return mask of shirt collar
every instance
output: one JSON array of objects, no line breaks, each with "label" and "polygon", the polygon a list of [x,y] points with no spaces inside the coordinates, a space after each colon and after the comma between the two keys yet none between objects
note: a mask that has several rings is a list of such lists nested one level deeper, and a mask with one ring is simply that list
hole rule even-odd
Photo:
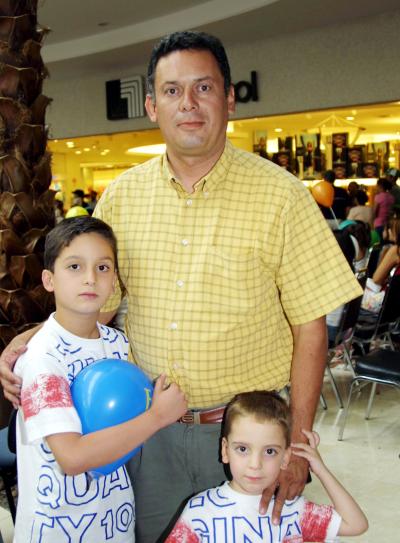
[{"label": "shirt collar", "polygon": [[[220,181],[226,177],[234,154],[234,147],[231,142],[227,139],[225,145],[224,151],[209,173],[198,181],[195,186],[195,192],[210,192],[214,190]],[[163,181],[169,185],[174,187],[179,193],[186,194],[186,192],[181,185],[172,172],[168,160],[166,152],[161,158],[161,173]]]}]

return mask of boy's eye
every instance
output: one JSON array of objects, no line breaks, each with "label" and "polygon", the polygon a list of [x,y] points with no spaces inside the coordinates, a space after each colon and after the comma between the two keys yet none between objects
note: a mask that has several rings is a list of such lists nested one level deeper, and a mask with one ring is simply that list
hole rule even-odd
[{"label": "boy's eye", "polygon": [[111,268],[108,265],[104,264],[100,264],[98,267],[99,271],[107,271]]},{"label": "boy's eye", "polygon": [[273,448],[269,448],[265,449],[265,455],[268,456],[274,456],[276,454],[276,450]]},{"label": "boy's eye", "polygon": [[245,454],[247,451],[247,447],[243,445],[239,445],[241,446],[237,446],[236,451],[242,454]]},{"label": "boy's eye", "polygon": [[79,264],[72,264],[68,266],[68,268],[74,270],[78,270],[79,268]]}]

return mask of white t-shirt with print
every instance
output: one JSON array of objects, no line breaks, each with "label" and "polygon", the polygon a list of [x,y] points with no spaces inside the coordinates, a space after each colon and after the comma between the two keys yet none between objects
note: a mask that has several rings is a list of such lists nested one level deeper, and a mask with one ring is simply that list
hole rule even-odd
[{"label": "white t-shirt with print", "polygon": [[106,476],[95,479],[86,474],[71,476],[63,474],[45,440],[48,435],[67,432],[81,433],[81,422],[72,402],[70,386],[78,373],[87,366],[97,360],[107,358],[128,359],[128,341],[120,331],[98,324],[100,339],[85,339],[71,334],[58,324],[52,314],[42,328],[29,342],[28,349],[17,361],[15,373],[22,377],[21,404],[17,420],[17,453],[19,493],[14,543],[94,543],[106,541],[112,543],[132,543],[134,539],[135,514],[133,494],[129,477],[124,466]]},{"label": "white t-shirt with print", "polygon": [[201,543],[294,543],[334,541],[340,526],[341,518],[331,506],[314,504],[301,496],[290,501],[286,501],[282,511],[280,524],[276,526],[272,524],[273,499],[270,503],[265,515],[259,515],[259,506],[261,497],[239,493],[231,488],[227,481],[221,486],[200,493],[189,500],[181,516],[165,543]]}]

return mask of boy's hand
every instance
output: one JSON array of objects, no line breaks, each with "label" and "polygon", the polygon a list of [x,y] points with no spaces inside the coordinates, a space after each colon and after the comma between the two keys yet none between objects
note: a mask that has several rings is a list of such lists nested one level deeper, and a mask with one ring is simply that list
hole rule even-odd
[{"label": "boy's hand", "polygon": [[313,431],[312,432],[304,430],[302,430],[303,434],[308,438],[308,444],[302,443],[291,443],[292,450],[292,454],[303,458],[308,460],[311,470],[318,476],[319,473],[325,466],[317,448],[320,442],[320,438],[317,432]]},{"label": "boy's hand", "polygon": [[12,372],[15,364],[20,355],[22,354],[27,350],[26,343],[17,342],[18,335],[3,351],[0,357],[0,381],[4,391],[4,395],[13,405],[17,409],[20,403],[20,392],[22,380]]},{"label": "boy's hand", "polygon": [[170,385],[166,385],[166,377],[163,373],[157,380],[155,384],[151,409],[154,411],[161,423],[162,427],[167,426],[175,422],[186,413],[188,406],[185,395],[176,383],[171,383]]}]

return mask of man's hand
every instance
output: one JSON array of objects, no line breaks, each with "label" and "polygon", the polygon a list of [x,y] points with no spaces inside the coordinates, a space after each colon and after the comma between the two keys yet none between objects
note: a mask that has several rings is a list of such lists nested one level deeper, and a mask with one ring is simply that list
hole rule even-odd
[{"label": "man's hand", "polygon": [[274,506],[272,516],[272,523],[277,525],[280,521],[281,512],[286,499],[293,499],[302,493],[308,476],[308,471],[309,465],[307,461],[301,458],[292,457],[288,466],[285,470],[281,470],[277,482],[273,485],[264,490],[260,504],[260,514],[265,514],[272,496],[276,493]]},{"label": "man's hand", "polygon": [[17,409],[20,402],[21,379],[15,375],[12,371],[19,356],[27,350],[26,344],[20,344],[15,338],[4,350],[0,357],[0,381],[4,391],[4,395],[13,405]]}]

